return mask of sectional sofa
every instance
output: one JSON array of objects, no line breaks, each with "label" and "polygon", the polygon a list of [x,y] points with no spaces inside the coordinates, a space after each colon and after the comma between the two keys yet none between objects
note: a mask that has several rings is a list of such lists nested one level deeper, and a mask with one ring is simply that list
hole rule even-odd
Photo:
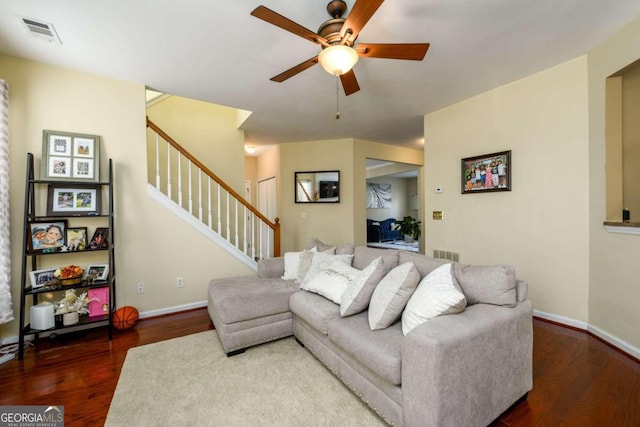
[{"label": "sectional sofa", "polygon": [[389,424],[403,426],[486,426],[532,389],[532,306],[527,298],[527,283],[516,279],[514,268],[505,265],[479,266],[457,264],[409,252],[348,245],[333,249],[316,240],[310,244],[311,249],[260,262],[258,275],[212,280],[208,292],[208,310],[226,354],[235,355],[254,345],[292,335]]}]

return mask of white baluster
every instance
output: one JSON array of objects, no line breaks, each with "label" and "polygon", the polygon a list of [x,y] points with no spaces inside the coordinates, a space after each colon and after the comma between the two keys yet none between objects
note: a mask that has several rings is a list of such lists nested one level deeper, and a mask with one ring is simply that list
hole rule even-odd
[{"label": "white baluster", "polygon": [[251,228],[252,232],[251,234],[252,238],[251,253],[251,257],[254,261],[255,260],[256,254],[255,250],[257,239],[257,237],[255,233],[255,215],[252,211],[251,216]]},{"label": "white baluster", "polygon": [[160,191],[160,168],[159,147],[159,135],[157,132],[155,135],[156,161],[156,189]]},{"label": "white baluster", "polygon": [[247,254],[247,250],[248,246],[247,237],[248,231],[247,233],[248,228],[247,215],[247,208],[244,204],[243,207],[243,253]]},{"label": "white baluster", "polygon": [[221,187],[219,183],[217,185],[217,220],[218,226],[217,230],[218,234],[222,235],[221,211]]},{"label": "white baluster", "polygon": [[171,178],[171,164],[170,157],[171,159],[171,154],[170,150],[171,146],[168,142],[167,144],[167,195],[170,199],[172,197]]},{"label": "white baluster", "polygon": [[193,197],[192,186],[192,165],[191,160],[189,160],[188,165],[188,210],[190,214],[193,214],[193,200],[192,195]]},{"label": "white baluster", "polygon": [[202,200],[202,180],[201,178],[202,174],[200,169],[198,167],[198,198],[199,210],[198,208],[199,214],[199,221],[202,222],[203,215]]},{"label": "white baluster", "polygon": [[229,193],[227,190],[226,195],[226,238],[228,242],[231,242],[230,237],[230,231],[231,233],[230,226],[230,208]]},{"label": "white baluster", "polygon": [[178,150],[178,203],[180,207],[183,207],[183,202],[182,183],[181,165],[182,161],[181,158],[181,154]]},{"label": "white baluster", "polygon": [[235,244],[236,248],[239,248],[239,229],[238,224],[239,226],[238,218],[239,214],[238,207],[238,199],[234,197],[235,203],[235,210],[234,208],[235,216]]},{"label": "white baluster", "polygon": [[211,230],[212,226],[212,216],[211,189],[211,180],[209,177],[207,180],[208,186],[207,190],[208,204],[208,226]]}]

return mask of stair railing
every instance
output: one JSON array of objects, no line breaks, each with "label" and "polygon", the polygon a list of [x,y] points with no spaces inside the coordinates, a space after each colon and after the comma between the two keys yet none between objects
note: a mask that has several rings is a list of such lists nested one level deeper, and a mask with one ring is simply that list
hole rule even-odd
[{"label": "stair railing", "polygon": [[253,260],[280,256],[280,226],[278,217],[272,221],[267,218],[226,183],[147,117],[147,127],[153,131],[155,137],[153,142],[155,154],[152,158],[155,162],[150,168],[149,181],[156,189],[174,202],[245,255]]}]

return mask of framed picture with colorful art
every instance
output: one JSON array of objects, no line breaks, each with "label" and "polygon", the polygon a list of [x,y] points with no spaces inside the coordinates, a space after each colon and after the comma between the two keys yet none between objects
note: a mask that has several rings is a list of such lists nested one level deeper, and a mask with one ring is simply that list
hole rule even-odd
[{"label": "framed picture with colorful art", "polygon": [[56,252],[66,245],[66,238],[67,220],[57,220],[55,221],[33,221],[29,222],[28,252],[32,253],[43,253]]},{"label": "framed picture with colorful art", "polygon": [[101,186],[97,185],[87,185],[79,184],[74,186],[53,184],[48,186],[47,211],[47,216],[95,216],[101,214],[101,200],[102,202]]},{"label": "framed picture with colorful art", "polygon": [[461,174],[462,194],[485,192],[507,191],[511,191],[511,175],[512,171],[511,156],[511,150],[499,152],[466,158],[461,159]]}]

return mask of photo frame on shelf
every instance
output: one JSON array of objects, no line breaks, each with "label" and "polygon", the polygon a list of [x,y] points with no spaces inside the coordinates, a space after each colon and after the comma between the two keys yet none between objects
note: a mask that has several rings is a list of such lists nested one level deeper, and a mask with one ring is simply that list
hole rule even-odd
[{"label": "photo frame on shelf", "polygon": [[108,264],[95,264],[87,266],[85,270],[85,279],[92,276],[94,281],[102,281],[107,280],[108,276],[109,268]]},{"label": "photo frame on shelf", "polygon": [[47,216],[95,216],[100,215],[102,198],[101,186],[97,185],[84,185],[80,184],[72,186],[52,184],[48,186],[47,209]]},{"label": "photo frame on shelf", "polygon": [[109,231],[108,227],[97,227],[89,243],[89,249],[102,249],[108,247],[108,231]]},{"label": "photo frame on shelf", "polygon": [[30,284],[33,289],[44,287],[47,283],[51,281],[55,278],[54,274],[57,268],[50,268],[48,269],[43,269],[29,272]]},{"label": "photo frame on shelf", "polygon": [[43,147],[41,167],[43,180],[57,180],[72,181],[99,182],[100,160],[99,156],[100,150],[100,137],[96,135],[81,134],[48,130],[43,130]]},{"label": "photo frame on shelf", "polygon": [[87,238],[88,231],[87,227],[68,227],[66,231],[66,245],[69,251],[81,251],[86,250],[87,246]]},{"label": "photo frame on shelf", "polygon": [[42,253],[55,252],[67,244],[66,239],[67,220],[57,220],[55,221],[33,221],[29,223],[28,251],[31,253]]},{"label": "photo frame on shelf", "polygon": [[466,194],[482,192],[511,191],[511,175],[512,171],[511,156],[511,150],[493,153],[461,159],[461,187],[462,194]]}]

